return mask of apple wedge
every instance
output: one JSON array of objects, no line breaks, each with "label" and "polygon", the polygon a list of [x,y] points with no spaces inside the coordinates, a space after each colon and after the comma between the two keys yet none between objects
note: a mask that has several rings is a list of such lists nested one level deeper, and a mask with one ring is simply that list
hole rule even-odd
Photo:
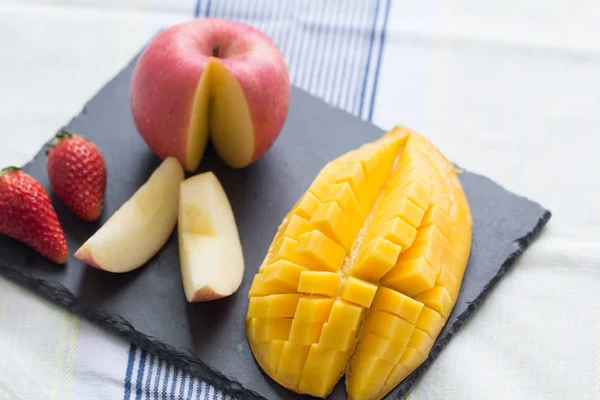
[{"label": "apple wedge", "polygon": [[233,294],[240,286],[244,272],[244,258],[234,215],[225,191],[216,176],[210,171],[187,179],[180,184],[178,236],[182,279],[186,298],[190,302],[198,302],[216,300]]},{"label": "apple wedge", "polygon": [[153,173],[144,185],[139,188],[130,199],[121,206],[97,232],[88,239],[75,253],[75,257],[91,266],[114,273],[125,273],[140,267],[153,257],[164,245],[173,231],[177,222],[178,208],[179,185],[184,179],[184,171],[178,160],[173,157],[167,157]]}]

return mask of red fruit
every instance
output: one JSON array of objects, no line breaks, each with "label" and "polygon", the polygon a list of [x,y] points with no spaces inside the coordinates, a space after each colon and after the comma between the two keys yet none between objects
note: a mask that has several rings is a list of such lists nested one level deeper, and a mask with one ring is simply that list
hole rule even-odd
[{"label": "red fruit", "polygon": [[62,228],[47,192],[33,177],[12,167],[0,171],[0,234],[4,234],[24,243],[52,261],[62,264],[68,259],[68,252],[66,239]]},{"label": "red fruit", "polygon": [[51,185],[58,196],[75,215],[88,222],[97,220],[102,213],[107,179],[106,165],[100,149],[88,139],[62,131],[57,135],[47,154],[47,169]]}]

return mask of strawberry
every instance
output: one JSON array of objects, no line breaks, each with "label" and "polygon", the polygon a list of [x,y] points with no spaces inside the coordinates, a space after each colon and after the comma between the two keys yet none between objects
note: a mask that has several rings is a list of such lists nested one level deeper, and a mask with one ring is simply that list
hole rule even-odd
[{"label": "strawberry", "polygon": [[51,185],[58,196],[74,214],[85,221],[91,222],[97,220],[102,213],[107,179],[107,174],[105,161],[99,148],[89,140],[79,135],[73,135],[62,130],[56,137],[47,153],[47,169]]},{"label": "strawberry", "polygon": [[47,258],[59,264],[65,263],[68,257],[68,252],[66,238],[48,194],[42,186],[31,176],[14,167],[10,167],[0,171],[0,233],[11,237],[29,246]]}]

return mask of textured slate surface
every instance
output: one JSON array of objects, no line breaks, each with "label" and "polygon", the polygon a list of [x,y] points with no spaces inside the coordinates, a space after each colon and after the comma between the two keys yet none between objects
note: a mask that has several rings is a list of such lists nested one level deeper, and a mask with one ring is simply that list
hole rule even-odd
[{"label": "textured slate surface", "polygon": [[[200,304],[186,304],[180,278],[176,233],[172,235],[166,246],[143,268],[121,276],[92,269],[72,257],[64,267],[54,265],[11,238],[0,237],[0,273],[17,282],[172,362],[239,399],[262,398],[305,398],[281,388],[260,371],[253,358],[246,340],[244,321],[247,304],[246,293],[279,223],[327,161],[381,135],[381,129],[332,108],[301,90],[294,90],[289,117],[281,135],[272,149],[258,162],[243,170],[228,169],[210,152],[198,171],[212,169],[221,181],[230,198],[238,225],[246,262],[246,272],[243,284],[234,296],[215,302]],[[474,228],[472,252],[458,300],[448,323],[438,339],[428,360],[387,397],[403,398],[457,331],[473,313],[488,293],[550,218],[550,212],[534,202],[508,192],[485,177],[466,172],[459,175],[472,209]],[[100,222],[87,224],[75,218],[51,192],[45,170],[45,157],[43,149],[23,169],[38,179],[50,193],[66,233],[71,255],[144,182],[160,162],[149,150],[137,133],[131,117],[128,97],[130,76],[135,59],[99,92],[67,126],[70,131],[84,135],[95,141],[105,154],[109,176],[105,212]],[[336,399],[346,398],[342,379],[330,397]]]}]

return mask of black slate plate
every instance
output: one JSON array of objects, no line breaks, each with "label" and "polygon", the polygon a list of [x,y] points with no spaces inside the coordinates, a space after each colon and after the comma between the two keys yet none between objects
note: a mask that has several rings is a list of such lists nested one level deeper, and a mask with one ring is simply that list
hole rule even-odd
[{"label": "black slate plate", "polygon": [[[96,270],[71,257],[65,267],[54,265],[19,243],[6,237],[0,237],[0,273],[61,305],[118,334],[240,399],[259,398],[304,398],[280,387],[261,372],[253,358],[246,340],[244,318],[247,306],[247,291],[279,223],[327,161],[381,135],[381,129],[336,109],[300,90],[294,89],[289,117],[281,135],[272,149],[259,161],[244,170],[230,170],[210,151],[199,170],[213,170],[221,181],[230,199],[238,225],[246,262],[246,272],[243,284],[235,295],[217,302],[186,304],[180,279],[176,233],[172,235],[166,246],[144,267],[122,276]],[[487,294],[550,218],[550,212],[534,202],[508,192],[483,176],[465,172],[459,175],[472,209],[474,228],[472,252],[457,303],[428,360],[387,397],[403,398],[456,332],[472,314]],[[70,131],[90,137],[101,148],[107,161],[109,178],[104,215],[99,223],[86,224],[72,215],[50,189],[45,168],[45,155],[43,149],[23,169],[37,178],[50,193],[66,233],[71,255],[123,203],[130,197],[160,163],[138,135],[131,116],[128,97],[131,72],[136,58],[98,93],[67,126]],[[342,379],[331,395],[332,400],[346,398]]]}]

